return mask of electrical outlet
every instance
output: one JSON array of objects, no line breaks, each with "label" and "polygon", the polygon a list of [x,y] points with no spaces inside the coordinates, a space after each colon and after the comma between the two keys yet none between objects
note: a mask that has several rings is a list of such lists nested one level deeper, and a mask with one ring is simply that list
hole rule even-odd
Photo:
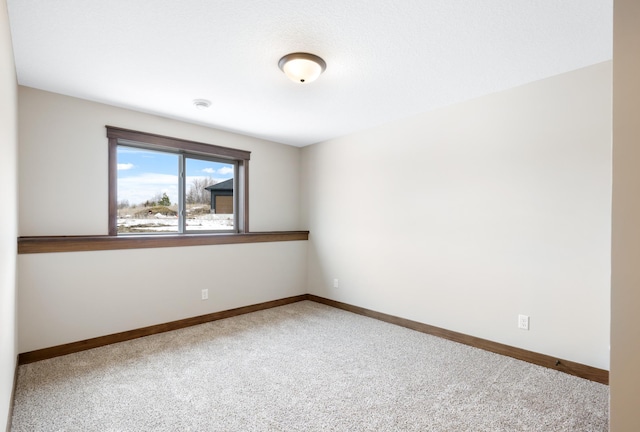
[{"label": "electrical outlet", "polygon": [[333,283],[333,287],[335,288],[339,288],[339,280],[336,278],[334,278]]},{"label": "electrical outlet", "polygon": [[521,329],[525,330],[529,330],[529,316],[525,315],[518,315],[518,328]]},{"label": "electrical outlet", "polygon": [[203,300],[207,300],[208,298],[208,289],[202,289],[201,292],[201,299]]}]

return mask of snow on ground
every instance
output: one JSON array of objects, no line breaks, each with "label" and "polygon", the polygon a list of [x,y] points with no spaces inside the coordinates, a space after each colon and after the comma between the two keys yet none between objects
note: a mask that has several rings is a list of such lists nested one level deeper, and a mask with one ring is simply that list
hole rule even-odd
[{"label": "snow on ground", "polygon": [[[178,218],[175,217],[158,214],[148,218],[117,218],[117,225],[119,229],[121,227],[126,228],[126,232],[178,232]],[[188,217],[186,221],[187,231],[205,231],[228,230],[233,229],[233,215],[206,214],[200,216],[192,217]]]}]

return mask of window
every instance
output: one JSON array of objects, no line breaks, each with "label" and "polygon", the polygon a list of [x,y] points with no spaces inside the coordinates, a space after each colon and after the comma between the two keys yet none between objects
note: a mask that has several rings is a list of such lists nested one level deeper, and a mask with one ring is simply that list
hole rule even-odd
[{"label": "window", "polygon": [[107,126],[107,135],[109,139],[109,234],[160,234],[229,233],[248,232],[248,166],[250,152]]}]

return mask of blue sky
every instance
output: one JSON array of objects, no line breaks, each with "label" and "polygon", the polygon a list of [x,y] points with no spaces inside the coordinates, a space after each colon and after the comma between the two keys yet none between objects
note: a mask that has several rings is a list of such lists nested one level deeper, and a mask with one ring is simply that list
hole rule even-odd
[{"label": "blue sky", "polygon": [[[153,198],[158,194],[167,193],[172,203],[176,203],[178,198],[178,155],[128,147],[118,146],[117,156],[118,172],[118,202],[128,200],[130,204],[137,204]],[[233,177],[233,165],[229,164],[191,159],[186,160],[186,181],[187,191],[194,178],[212,178],[218,181],[223,181]]]}]

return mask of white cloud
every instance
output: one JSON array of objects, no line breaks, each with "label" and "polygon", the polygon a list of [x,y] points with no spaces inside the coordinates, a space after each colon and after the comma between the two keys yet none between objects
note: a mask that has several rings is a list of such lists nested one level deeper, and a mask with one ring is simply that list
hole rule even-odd
[{"label": "white cloud", "polygon": [[210,167],[202,169],[202,173],[203,172],[210,174],[218,174],[224,176],[226,176],[230,174],[233,174],[234,171],[232,167],[226,167],[226,166],[216,170],[215,169]]},{"label": "white cloud", "polygon": [[178,176],[174,175],[148,173],[135,176],[120,178],[118,180],[118,201],[127,200],[132,204],[136,204],[144,202],[151,199],[159,194],[167,193],[172,203],[176,203],[178,199]]},{"label": "white cloud", "polygon": [[123,170],[128,170],[134,168],[134,165],[131,163],[118,163],[117,165],[117,169],[118,171]]}]

